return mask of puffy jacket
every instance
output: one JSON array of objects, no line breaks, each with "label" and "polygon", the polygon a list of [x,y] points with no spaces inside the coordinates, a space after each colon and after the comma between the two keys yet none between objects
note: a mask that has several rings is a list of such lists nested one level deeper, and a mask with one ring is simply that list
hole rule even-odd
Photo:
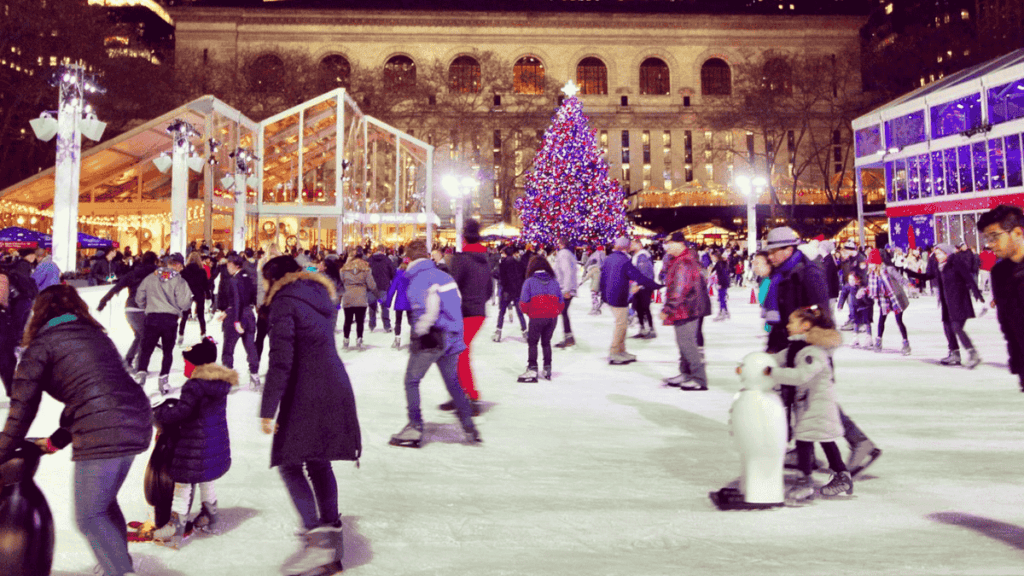
[{"label": "puffy jacket", "polygon": [[772,376],[777,383],[796,387],[794,410],[796,422],[793,431],[794,440],[811,442],[826,442],[840,440],[844,434],[835,389],[831,357],[833,353],[842,343],[842,338],[838,331],[814,327],[806,334],[804,339],[791,339],[789,347],[775,354],[780,367],[772,370]]},{"label": "puffy jacket", "polygon": [[296,464],[310,460],[357,460],[361,453],[361,435],[351,383],[336,349],[335,329],[337,314],[333,284],[320,273],[296,272],[284,276],[269,289],[267,297],[269,312],[269,366],[260,409],[261,418],[276,418],[279,428],[272,441],[271,465]]},{"label": "puffy jacket", "polygon": [[126,303],[126,308],[142,309],[136,302],[136,295],[138,288],[144,280],[154,273],[159,268],[153,264],[139,264],[126,275],[118,280],[116,284],[102,298],[100,304],[100,308],[104,307],[109,300],[121,290],[127,288],[128,290],[128,295]]},{"label": "puffy jacket", "polygon": [[557,252],[555,260],[554,269],[555,275],[563,294],[569,294],[571,298],[576,295],[578,284],[578,265],[573,252],[566,248],[562,248]]},{"label": "puffy jacket", "polygon": [[461,252],[454,255],[452,260],[451,273],[458,287],[461,298],[461,310],[463,317],[485,316],[486,303],[493,295],[493,279],[491,275],[491,267],[487,257],[486,248],[479,244],[466,244]]},{"label": "puffy jacket", "polygon": [[519,299],[519,306],[524,313],[531,318],[557,318],[564,309],[564,299],[562,293],[561,285],[544,270],[538,270],[524,282]]},{"label": "puffy jacket", "polygon": [[368,294],[377,292],[377,287],[370,266],[364,259],[352,257],[347,261],[341,272],[341,277],[344,287],[342,302],[342,307],[367,307],[369,301]]},{"label": "puffy jacket", "polygon": [[188,285],[179,273],[169,268],[159,268],[142,282],[136,294],[136,302],[147,314],[162,313],[174,314],[179,316],[191,306],[192,293]]},{"label": "puffy jacket", "polygon": [[191,263],[185,266],[181,273],[181,277],[185,280],[195,299],[205,298],[206,291],[209,281],[206,271],[199,264]]},{"label": "puffy jacket", "polygon": [[600,283],[602,297],[605,302],[614,307],[626,307],[629,299],[629,282],[632,281],[653,290],[662,287],[651,278],[648,278],[641,274],[631,262],[629,256],[621,251],[616,251],[607,257],[602,268]]},{"label": "puffy jacket", "polygon": [[25,436],[36,414],[44,391],[65,406],[60,421],[61,429],[50,438],[57,447],[72,445],[72,461],[118,458],[142,453],[148,448],[152,435],[150,403],[145,393],[125,370],[118,349],[101,328],[71,315],[56,317],[39,331],[25,351],[18,366],[10,400],[10,408],[4,430],[0,435],[0,461],[4,461]]},{"label": "puffy jacket", "polygon": [[457,285],[452,277],[440,270],[432,260],[425,258],[410,262],[405,274],[408,280],[407,295],[410,305],[410,312],[414,335],[421,336],[428,334],[433,327],[443,332],[444,336],[443,346],[445,355],[461,353],[466,347],[463,338],[463,318],[461,310],[461,298]]},{"label": "puffy jacket", "polygon": [[406,294],[408,282],[405,276],[405,270],[398,269],[396,274],[389,287],[384,301],[384,305],[397,311],[406,311],[410,310],[410,305]]},{"label": "puffy jacket", "polygon": [[173,481],[181,483],[196,483],[213,481],[223,476],[231,467],[230,442],[226,414],[227,397],[232,388],[238,385],[238,376],[235,371],[216,364],[207,364],[195,367],[190,379],[186,382],[176,403],[163,403],[154,409],[154,420],[164,427],[165,432],[170,432],[169,428],[176,427],[178,438],[172,459],[169,473]]},{"label": "puffy jacket", "polygon": [[390,286],[396,274],[396,268],[392,261],[387,255],[382,252],[378,252],[371,255],[367,261],[371,269],[376,287],[375,292],[375,299],[381,299],[381,293],[385,288]]},{"label": "puffy jacket", "polygon": [[692,251],[686,249],[679,255],[674,257],[667,263],[665,281],[667,287],[665,297],[665,303],[662,311],[666,314],[665,325],[671,325],[675,323],[710,315],[711,305],[707,286],[700,265],[695,258]]}]

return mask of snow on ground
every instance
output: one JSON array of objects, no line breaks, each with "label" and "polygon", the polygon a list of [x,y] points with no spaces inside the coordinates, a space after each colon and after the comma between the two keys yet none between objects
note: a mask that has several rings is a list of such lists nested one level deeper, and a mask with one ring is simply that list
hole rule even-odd
[{"label": "snow on ground", "polygon": [[[356,393],[365,446],[360,466],[335,462],[345,529],[345,571],[368,575],[472,575],[849,574],[1024,574],[1023,396],[1006,368],[1006,350],[993,314],[967,323],[986,362],[973,371],[934,364],[946,351],[934,297],[914,300],[906,315],[914,355],[898,355],[899,331],[890,318],[884,353],[845,348],[835,355],[841,406],[884,451],[883,456],[856,485],[849,500],[817,501],[808,507],[749,512],[718,512],[706,495],[737,478],[738,457],[727,428],[729,406],[740,385],[733,369],[745,353],[763,348],[756,305],[749,305],[749,288],[731,291],[732,320],[704,324],[711,391],[696,394],[662,386],[661,380],[677,373],[677,354],[670,328],[660,327],[656,341],[628,340],[628,347],[640,360],[623,368],[606,364],[612,315],[588,316],[589,292],[571,304],[577,347],[555,351],[553,382],[517,383],[515,378],[525,367],[526,345],[507,322],[505,341],[493,344],[494,308],[474,344],[474,367],[487,411],[477,419],[485,443],[478,448],[457,443],[454,415],[435,409],[447,397],[436,369],[421,384],[429,441],[419,450],[388,446],[388,438],[406,423],[403,377],[408,351],[391,349],[392,336],[379,331],[365,336],[370,350],[341,352]],[[195,537],[179,551],[146,543],[129,545],[144,575],[272,575],[297,548],[297,518],[276,470],[268,468],[270,439],[258,430],[258,395],[242,389],[229,398],[233,467],[216,485],[226,533],[216,537]],[[75,527],[71,503],[70,450],[45,458],[37,478],[52,507],[58,530],[54,575],[91,574],[96,561]],[[119,498],[128,519],[144,520],[149,513],[141,488],[147,454],[138,456]],[[123,350],[131,340],[119,301],[98,314]],[[56,426],[61,406],[47,396],[31,433],[46,435]],[[172,381],[176,393],[184,379],[177,350]],[[83,289],[86,299],[95,305],[104,289]],[[187,342],[198,341],[198,324],[188,325]],[[154,402],[161,400],[152,379],[146,388]],[[245,368],[239,345],[235,365]]]}]

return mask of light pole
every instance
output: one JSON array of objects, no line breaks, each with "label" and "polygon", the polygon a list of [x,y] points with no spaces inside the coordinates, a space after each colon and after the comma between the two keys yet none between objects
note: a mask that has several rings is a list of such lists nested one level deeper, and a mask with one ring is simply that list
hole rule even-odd
[{"label": "light pole", "polygon": [[51,84],[59,87],[59,102],[55,121],[51,112],[45,112],[37,119],[31,120],[30,124],[36,136],[45,142],[57,136],[57,146],[54,176],[53,229],[52,258],[54,262],[63,273],[75,270],[78,232],[78,208],[81,164],[81,138],[82,134],[95,141],[99,141],[107,124],[98,120],[90,105],[85,104],[85,96],[90,93],[102,93],[106,91],[95,83],[93,75],[87,77],[85,69],[81,63],[60,67]]},{"label": "light pole", "polygon": [[164,154],[153,160],[154,164],[162,173],[170,169],[172,174],[170,252],[185,254],[188,240],[187,236],[188,224],[187,219],[188,197],[188,170],[191,169],[196,172],[202,172],[206,161],[195,153],[195,148],[189,139],[201,136],[190,123],[177,118],[166,128],[172,139],[172,151],[170,155]]},{"label": "light pole", "polygon": [[460,178],[454,175],[448,174],[442,180],[442,184],[455,203],[456,251],[461,252],[463,245],[462,231],[463,227],[463,218],[465,198],[468,196],[472,189],[479,184],[476,180],[468,176]]},{"label": "light pole", "polygon": [[747,241],[748,249],[748,256],[751,256],[757,252],[757,231],[756,208],[759,192],[767,183],[765,178],[758,176],[752,179],[743,175],[735,177],[735,182],[746,199],[747,207],[747,217],[748,237]]},{"label": "light pole", "polygon": [[233,250],[240,253],[245,250],[246,230],[246,213],[247,189],[250,185],[255,188],[259,185],[259,177],[253,174],[257,171],[256,163],[259,159],[251,150],[239,147],[229,155],[234,160],[235,172],[222,178],[221,183],[226,191],[234,186],[234,197],[235,201],[233,223]]}]

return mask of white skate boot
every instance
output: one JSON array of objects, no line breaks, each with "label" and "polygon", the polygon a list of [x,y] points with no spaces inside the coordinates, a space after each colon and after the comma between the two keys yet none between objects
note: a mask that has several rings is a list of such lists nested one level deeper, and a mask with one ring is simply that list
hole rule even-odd
[{"label": "white skate boot", "polygon": [[343,570],[341,562],[343,547],[342,527],[339,522],[336,526],[328,525],[318,527],[303,533],[303,549],[283,566],[282,572],[289,576],[327,576],[339,573]]}]

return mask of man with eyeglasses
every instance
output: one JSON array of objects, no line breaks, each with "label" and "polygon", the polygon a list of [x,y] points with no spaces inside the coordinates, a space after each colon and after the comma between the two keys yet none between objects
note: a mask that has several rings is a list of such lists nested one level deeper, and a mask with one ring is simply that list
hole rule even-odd
[{"label": "man with eyeglasses", "polygon": [[1024,317],[1024,215],[1020,207],[1000,205],[980,216],[977,226],[983,237],[985,245],[1001,260],[992,267],[991,276],[993,299],[991,306],[996,307],[998,320],[1007,343],[1010,371],[1018,376],[1022,393],[1024,390]]}]

